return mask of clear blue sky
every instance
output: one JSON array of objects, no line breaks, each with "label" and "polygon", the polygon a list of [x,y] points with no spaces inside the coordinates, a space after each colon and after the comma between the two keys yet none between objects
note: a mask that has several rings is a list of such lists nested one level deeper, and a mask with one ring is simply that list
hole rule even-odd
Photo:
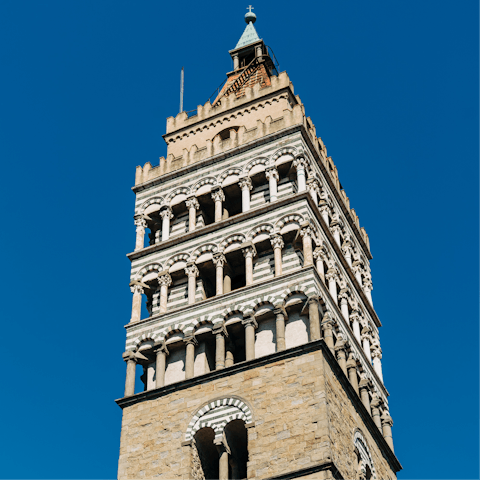
[{"label": "clear blue sky", "polygon": [[[133,250],[135,238],[133,219],[135,167],[167,153],[162,137],[167,117],[178,113],[179,71],[185,65],[185,106],[188,111],[205,102],[232,66],[228,53],[243,32],[246,2],[174,2],[110,0],[40,1],[4,0],[0,8],[1,65],[0,142],[2,165],[2,316],[1,477],[6,478],[116,478],[121,412],[113,400],[123,395],[125,367],[121,357],[131,306],[127,253]],[[478,104],[478,4],[474,1],[276,1],[254,3],[259,35],[273,48],[282,70],[286,70],[336,165],[343,185],[371,239],[374,304],[384,325],[381,332],[385,381],[389,391],[396,452],[405,469],[398,478],[478,478]]]}]

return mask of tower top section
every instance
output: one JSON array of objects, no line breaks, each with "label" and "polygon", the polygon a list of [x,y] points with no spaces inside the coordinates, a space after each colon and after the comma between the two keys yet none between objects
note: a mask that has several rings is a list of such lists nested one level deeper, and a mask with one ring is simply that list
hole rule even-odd
[{"label": "tower top section", "polygon": [[250,10],[253,8],[251,5],[248,7],[249,11],[245,16],[245,21],[247,25],[242,35],[235,48],[236,49],[249,45],[258,41],[260,41],[260,39],[255,28],[253,24],[256,22],[256,15]]}]

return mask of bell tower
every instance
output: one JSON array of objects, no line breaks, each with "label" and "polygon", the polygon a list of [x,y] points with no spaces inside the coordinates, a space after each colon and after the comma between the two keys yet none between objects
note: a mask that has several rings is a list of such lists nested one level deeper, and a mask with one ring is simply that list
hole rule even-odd
[{"label": "bell tower", "polygon": [[254,25],[256,18],[250,6],[245,18],[247,26],[235,48],[229,52],[234,64],[222,87],[210,100],[193,111],[167,118],[166,134],[167,156],[154,165],[137,166],[135,181],[135,250],[127,256],[131,262],[132,313],[126,328],[126,380],[124,396],[116,401],[123,411],[118,478],[213,479],[361,479],[394,480],[401,466],[394,453],[388,395],[382,373],[379,329],[382,325],[372,303],[369,238],[340,183],[338,171],[285,71],[279,73],[273,52],[258,35]]}]

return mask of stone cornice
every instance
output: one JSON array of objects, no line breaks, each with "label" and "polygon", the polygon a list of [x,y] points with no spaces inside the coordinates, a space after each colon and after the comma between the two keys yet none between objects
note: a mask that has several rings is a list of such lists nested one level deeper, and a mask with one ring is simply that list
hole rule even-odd
[{"label": "stone cornice", "polygon": [[[302,345],[251,360],[237,363],[230,367],[214,371],[162,387],[143,392],[116,400],[117,404],[123,409],[143,402],[156,399],[195,386],[223,378],[255,368],[265,366],[286,359],[292,358],[315,351],[322,350],[323,355],[358,413],[384,456],[394,471],[398,471],[403,468],[390,448],[357,394],[323,339]],[[277,477],[281,478],[296,478],[294,477]]]},{"label": "stone cornice", "polygon": [[269,477],[264,480],[287,480],[297,478],[303,478],[309,475],[323,471],[330,471],[334,478],[346,478],[340,474],[340,473],[334,462],[330,461],[326,461],[313,466],[297,470],[292,471],[272,477]]}]

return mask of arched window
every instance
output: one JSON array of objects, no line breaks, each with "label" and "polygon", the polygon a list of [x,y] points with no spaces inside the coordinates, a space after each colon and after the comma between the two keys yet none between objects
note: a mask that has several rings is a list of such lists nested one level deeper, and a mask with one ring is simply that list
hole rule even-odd
[{"label": "arched window", "polygon": [[358,429],[354,435],[354,442],[355,450],[357,457],[357,467],[356,478],[359,480],[376,480],[377,478],[371,455],[366,441],[362,433]]}]

